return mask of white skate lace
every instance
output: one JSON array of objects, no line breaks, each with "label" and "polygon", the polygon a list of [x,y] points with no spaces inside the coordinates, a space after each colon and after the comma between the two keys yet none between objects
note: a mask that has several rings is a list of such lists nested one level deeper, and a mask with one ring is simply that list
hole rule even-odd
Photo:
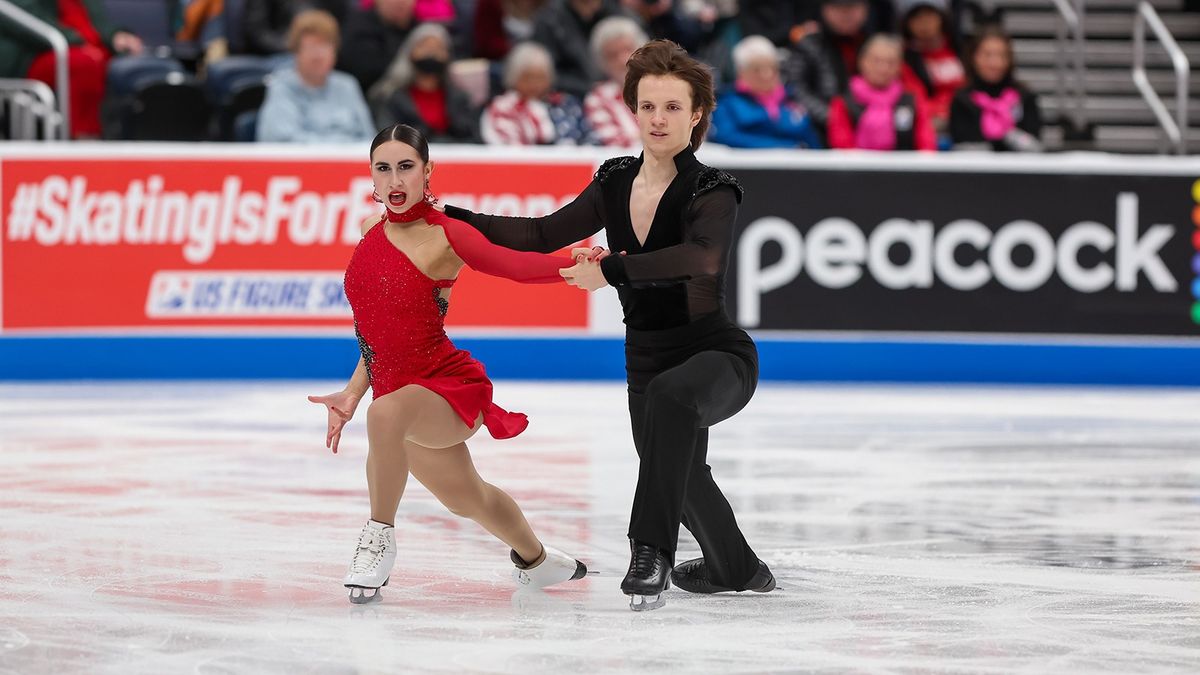
[{"label": "white skate lace", "polygon": [[387,548],[387,541],[385,535],[366,529],[361,535],[351,566],[351,572],[357,574],[370,572],[376,568],[382,560],[383,554]]}]

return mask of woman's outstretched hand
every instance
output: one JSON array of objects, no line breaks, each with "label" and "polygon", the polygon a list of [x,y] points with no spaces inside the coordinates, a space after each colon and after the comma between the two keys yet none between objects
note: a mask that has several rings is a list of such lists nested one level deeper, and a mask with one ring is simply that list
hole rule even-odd
[{"label": "woman's outstretched hand", "polygon": [[599,246],[590,248],[582,247],[573,248],[571,254],[576,263],[572,268],[560,269],[560,273],[568,284],[587,291],[597,290],[608,285],[600,266],[600,261],[613,253]]},{"label": "woman's outstretched hand", "polygon": [[310,402],[325,405],[327,409],[328,421],[326,447],[336,454],[342,430],[345,425],[352,417],[361,397],[344,390],[339,392],[322,396],[307,396]]}]

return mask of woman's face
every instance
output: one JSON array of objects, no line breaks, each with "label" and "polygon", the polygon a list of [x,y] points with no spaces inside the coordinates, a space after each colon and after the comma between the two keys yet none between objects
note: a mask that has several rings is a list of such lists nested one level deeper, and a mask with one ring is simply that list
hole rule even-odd
[{"label": "woman's face", "polygon": [[333,43],[327,39],[314,33],[306,33],[301,36],[295,52],[295,62],[296,68],[302,79],[311,86],[323,86],[330,73],[334,67],[336,59],[336,49]]},{"label": "woman's face", "polygon": [[529,100],[539,100],[549,94],[553,83],[549,70],[543,64],[537,63],[526,66],[516,78],[513,89],[524,99]]},{"label": "woman's face", "polygon": [[859,64],[860,73],[872,87],[881,88],[888,86],[899,76],[901,65],[901,55],[899,50],[890,44],[877,42],[863,52],[860,57]]},{"label": "woman's face", "polygon": [[851,4],[843,4],[825,3],[821,8],[821,18],[835,35],[850,36],[858,34],[862,29],[868,17],[867,3],[865,1]]},{"label": "woman's face", "polygon": [[701,111],[693,110],[691,87],[686,81],[671,75],[662,76],[648,75],[639,80],[636,113],[642,143],[647,152],[664,156],[672,156],[690,144],[692,130],[701,120]]},{"label": "woman's face", "polygon": [[448,62],[450,58],[449,48],[439,37],[430,35],[414,45],[410,55],[411,60],[415,62],[421,59],[430,58],[437,59],[444,62]]},{"label": "woman's face", "polygon": [[916,40],[925,41],[935,40],[943,34],[942,15],[936,9],[927,6],[915,10],[909,17],[907,23],[908,30]]},{"label": "woman's face", "polygon": [[405,143],[393,140],[382,143],[373,153],[371,163],[371,174],[375,191],[391,211],[398,213],[404,212],[424,199],[425,187],[433,165],[423,162],[416,149]]},{"label": "woman's face", "polygon": [[633,39],[627,36],[619,36],[609,40],[601,46],[600,51],[602,67],[610,81],[623,82],[627,71],[627,61],[637,48]]},{"label": "woman's face", "polygon": [[767,94],[776,90],[781,83],[778,61],[773,57],[763,56],[755,59],[746,64],[738,73],[739,79],[756,94]]},{"label": "woman's face", "polygon": [[984,39],[975,51],[973,66],[979,78],[988,83],[997,83],[1003,80],[1010,70],[1011,62],[1007,45],[1003,39],[994,37]]}]

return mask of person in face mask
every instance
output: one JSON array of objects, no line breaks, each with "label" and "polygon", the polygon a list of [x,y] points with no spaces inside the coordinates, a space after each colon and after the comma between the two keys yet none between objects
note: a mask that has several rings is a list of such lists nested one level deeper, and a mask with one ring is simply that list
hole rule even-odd
[{"label": "person in face mask", "polygon": [[451,38],[445,26],[428,22],[415,28],[404,44],[383,78],[370,90],[369,97],[377,125],[381,127],[402,123],[418,129],[432,142],[478,143],[481,139],[479,129],[479,112],[471,103],[467,94],[453,85],[448,78]]}]

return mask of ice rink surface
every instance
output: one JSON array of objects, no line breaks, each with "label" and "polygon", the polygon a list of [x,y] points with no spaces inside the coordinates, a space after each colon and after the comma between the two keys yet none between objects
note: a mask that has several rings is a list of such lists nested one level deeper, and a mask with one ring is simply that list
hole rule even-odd
[{"label": "ice rink surface", "polygon": [[[543,540],[585,560],[598,573],[559,591],[515,593],[505,548],[474,524],[451,515],[413,481],[397,521],[400,558],[380,605],[352,607],[340,582],[366,514],[364,406],[335,457],[323,447],[324,412],[303,398],[341,387],[328,383],[0,385],[0,673],[569,673],[1071,673],[1200,672],[1200,392],[1183,390],[801,386],[763,385],[746,411],[713,429],[710,462],[756,551],[777,575],[780,589],[767,595],[693,596],[672,589],[663,610],[634,614],[617,587],[629,559],[625,531],[636,470],[621,386],[497,382],[497,402],[531,416],[530,430],[509,442],[476,436],[472,451],[482,476],[513,493]],[[696,544],[684,533],[679,559],[693,556]]]}]

